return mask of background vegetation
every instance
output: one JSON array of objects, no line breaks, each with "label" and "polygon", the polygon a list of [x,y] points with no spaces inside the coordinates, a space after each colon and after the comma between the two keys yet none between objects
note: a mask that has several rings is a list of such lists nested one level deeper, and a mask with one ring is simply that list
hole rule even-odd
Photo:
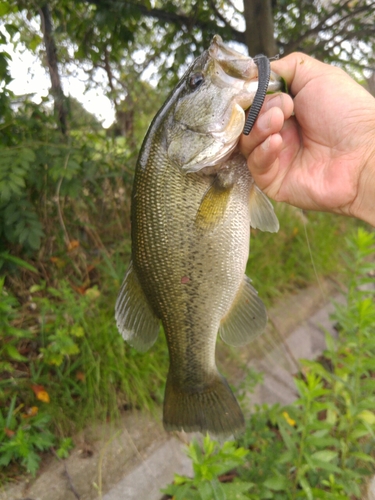
[{"label": "background vegetation", "polygon": [[[162,337],[152,351],[141,356],[124,344],[116,331],[113,320],[113,305],[129,256],[129,196],[137,153],[149,122],[189,62],[206,48],[215,33],[253,55],[262,52],[270,56],[301,50],[327,62],[341,65],[371,90],[374,80],[375,4],[372,0],[324,1],[247,0],[243,4],[229,0],[162,2],[111,0],[73,1],[0,0],[0,267],[3,274],[0,291],[0,465],[7,467],[2,478],[19,472],[19,465],[34,474],[40,462],[40,451],[53,449],[62,456],[69,451],[72,433],[92,419],[107,418],[133,406],[148,408],[162,399],[167,363],[165,344]],[[278,236],[254,232],[248,271],[260,293],[268,303],[285,292],[315,281],[317,275],[336,273],[345,265],[339,257],[343,238],[354,222],[324,214],[306,214],[284,207],[276,207],[282,225]],[[41,60],[51,79],[50,93],[37,104],[33,95],[16,96],[11,92],[8,46],[30,51]],[[64,93],[63,82],[79,74],[84,80],[87,89],[99,89],[111,100],[116,113],[115,123],[107,130],[75,100]],[[316,269],[312,266],[305,230],[308,236]]]}]

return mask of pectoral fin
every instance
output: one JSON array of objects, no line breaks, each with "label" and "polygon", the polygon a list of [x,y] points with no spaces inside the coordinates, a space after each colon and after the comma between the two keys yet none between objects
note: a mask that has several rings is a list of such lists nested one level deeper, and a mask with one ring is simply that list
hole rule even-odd
[{"label": "pectoral fin", "polygon": [[229,200],[231,189],[230,187],[226,188],[220,186],[216,180],[208,190],[202,200],[196,216],[196,226],[201,229],[210,231],[216,228],[223,220]]},{"label": "pectoral fin", "polygon": [[271,203],[265,194],[253,183],[250,191],[249,206],[251,227],[259,229],[263,231],[276,232],[279,230],[279,223]]},{"label": "pectoral fin", "polygon": [[131,261],[125,277],[115,307],[115,315],[117,327],[124,339],[133,347],[139,351],[143,352],[149,349],[153,345],[157,338],[159,330],[159,321],[152,310],[142,289],[135,271]]},{"label": "pectoral fin", "polygon": [[267,323],[267,315],[265,307],[251,283],[249,278],[245,274],[244,279],[230,310],[226,316],[222,319],[219,331],[221,338],[228,344],[234,346],[241,346],[250,342],[263,333]]}]

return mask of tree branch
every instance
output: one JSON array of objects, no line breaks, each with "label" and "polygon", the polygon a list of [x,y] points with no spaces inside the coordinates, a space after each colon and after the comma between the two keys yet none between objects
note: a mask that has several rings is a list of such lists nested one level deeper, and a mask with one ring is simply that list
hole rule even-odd
[{"label": "tree branch", "polygon": [[46,56],[51,82],[51,91],[54,101],[55,114],[57,115],[60,129],[63,135],[66,135],[67,131],[67,112],[66,99],[62,89],[58,66],[57,55],[57,48],[53,37],[52,18],[49,6],[46,2],[39,10],[39,14],[41,19],[41,24],[46,52]]},{"label": "tree branch", "polygon": [[[338,6],[337,8],[330,12],[313,28],[310,29],[301,34],[301,35],[297,40],[293,40],[288,43],[283,44],[284,49],[284,53],[287,54],[296,51],[299,47],[302,41],[308,38],[321,32],[333,30],[335,26],[343,22],[347,22],[360,13],[368,11],[369,7],[375,6],[375,2],[369,5],[361,6],[356,9],[352,9],[349,13],[338,19],[330,25],[326,24],[328,20],[339,14],[350,2],[352,0],[346,0],[343,4]],[[334,35],[337,36],[337,33]]]},{"label": "tree branch", "polygon": [[[203,33],[208,30],[211,31],[215,31],[219,33],[223,28],[218,27],[216,21],[204,21],[185,14],[180,11],[171,11],[163,9],[149,7],[141,3],[129,2],[126,0],[114,0],[103,2],[103,0],[82,0],[88,3],[93,4],[100,8],[104,8],[105,4],[107,9],[110,8],[111,4],[119,3],[123,5],[128,5],[138,10],[140,14],[146,17],[156,19],[161,22],[173,24],[180,27],[182,26],[186,27],[190,32],[193,27],[198,27]],[[245,33],[237,30],[227,23],[226,24],[226,29],[230,31],[232,39],[238,42],[246,45]]]},{"label": "tree branch", "polygon": [[116,90],[114,86],[113,79],[113,75],[112,70],[110,64],[108,49],[108,46],[106,46],[104,52],[104,68],[106,72],[108,79],[109,86],[111,90],[112,94],[112,97],[116,111],[117,113],[118,109],[118,104],[116,96]]},{"label": "tree branch", "polygon": [[[167,11],[160,9],[153,8],[149,9],[141,3],[138,7],[142,15],[158,19],[159,21],[163,21],[175,24],[180,26],[183,25],[191,30],[192,26],[195,26],[199,28],[204,32],[204,30],[216,28],[219,32],[219,28],[217,27],[215,22],[208,22],[195,19],[193,24],[192,20],[189,16],[180,13]],[[245,33],[238,31],[231,26],[227,24],[227,28],[229,28],[232,36],[234,40],[239,42],[245,44]]]},{"label": "tree branch", "polygon": [[231,29],[232,27],[225,17],[219,12],[214,1],[215,0],[210,0],[209,3],[210,6],[217,18],[222,21],[225,26]]}]

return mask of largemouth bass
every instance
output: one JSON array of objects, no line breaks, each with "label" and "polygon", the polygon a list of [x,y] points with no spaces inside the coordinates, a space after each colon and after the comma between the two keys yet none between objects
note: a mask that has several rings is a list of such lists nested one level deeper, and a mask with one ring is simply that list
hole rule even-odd
[{"label": "largemouth bass", "polygon": [[[244,273],[249,253],[250,226],[269,231],[277,231],[279,226],[271,204],[254,183],[243,156],[236,148],[245,123],[245,110],[250,107],[257,89],[258,68],[253,59],[242,55],[225,45],[219,36],[215,36],[208,50],[195,60],[171,94],[152,122],[143,143],[137,163],[132,196],[132,257],[116,305],[116,318],[118,329],[129,344],[141,351],[149,349],[157,339],[161,320],[168,344],[170,363],[165,392],[163,423],[166,430],[206,431],[219,436],[235,434],[244,427],[243,414],[225,379],[218,372],[215,361],[215,347],[218,332],[229,345],[242,346],[262,333],[267,321],[265,307]],[[272,72],[268,89],[273,92],[281,87],[280,79]]]}]

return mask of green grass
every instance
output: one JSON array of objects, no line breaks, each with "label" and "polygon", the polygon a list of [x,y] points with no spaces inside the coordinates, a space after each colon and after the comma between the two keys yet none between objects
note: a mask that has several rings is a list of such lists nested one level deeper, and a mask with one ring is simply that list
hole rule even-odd
[{"label": "green grass", "polygon": [[[152,408],[154,401],[162,402],[162,388],[167,369],[167,357],[164,339],[160,339],[155,348],[144,354],[138,353],[127,345],[118,333],[113,316],[113,306],[116,295],[89,299],[85,297],[76,297],[74,292],[62,284],[63,288],[59,300],[44,296],[41,304],[36,302],[40,308],[41,327],[33,339],[34,343],[29,362],[17,366],[20,373],[16,386],[14,378],[6,378],[2,381],[3,389],[2,399],[6,401],[16,391],[27,408],[36,403],[34,394],[30,389],[31,384],[38,384],[44,387],[49,394],[48,413],[53,416],[53,421],[63,434],[74,431],[93,419],[115,417],[119,410],[132,407]],[[80,334],[77,338],[71,333],[80,328]],[[47,404],[42,407],[47,410]]]},{"label": "green grass", "polygon": [[326,213],[312,212],[305,213],[298,209],[279,203],[276,207],[276,213],[280,222],[280,229],[278,233],[269,233],[253,230],[251,234],[250,255],[247,266],[246,272],[251,279],[260,296],[268,306],[287,291],[293,291],[311,284],[318,284],[318,279],[325,276],[341,274],[346,267],[342,256],[345,236],[356,231],[359,221]]}]

